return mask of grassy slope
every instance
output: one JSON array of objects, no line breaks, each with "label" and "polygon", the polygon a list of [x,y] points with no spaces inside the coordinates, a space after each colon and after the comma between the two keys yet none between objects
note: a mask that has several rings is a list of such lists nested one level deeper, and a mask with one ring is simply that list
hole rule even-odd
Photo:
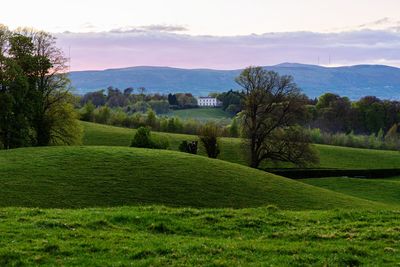
[{"label": "grassy slope", "polygon": [[306,183],[323,188],[353,196],[374,201],[378,201],[384,203],[400,207],[400,180],[392,179],[372,179],[338,178],[325,178],[321,179],[306,179],[300,180]]},{"label": "grassy slope", "polygon": [[58,210],[20,209],[4,208],[0,209],[0,266],[40,265],[53,266],[185,266],[311,266],[397,266],[400,261],[400,229],[398,224],[399,212],[379,211],[372,212],[358,211],[314,211],[306,212],[278,211],[268,208],[246,209],[235,210],[227,209],[176,209],[161,207],[124,207],[108,209]]},{"label": "grassy slope", "polygon": [[202,121],[211,120],[219,120],[223,119],[230,120],[231,116],[220,108],[197,108],[195,109],[190,109],[176,110],[172,111],[169,115],[171,116],[175,116],[184,119],[188,119],[190,118]]},{"label": "grassy slope", "polygon": [[[400,165],[400,153],[395,151],[391,151],[373,150],[341,147],[322,145],[315,145],[320,155],[320,167],[331,168],[398,168]],[[82,122],[85,132],[83,144],[88,145],[101,145],[124,146],[129,146],[131,140],[134,134],[135,130],[131,129]],[[221,151],[220,159],[236,163],[245,164],[245,160],[243,156],[240,139],[234,138],[221,138]],[[183,140],[195,140],[196,136],[178,134],[160,133],[153,132],[153,134],[169,138],[172,150],[177,150],[179,143]],[[199,153],[204,155],[203,150]]]},{"label": "grassy slope", "polygon": [[[82,122],[84,129],[83,145],[90,145],[113,146],[129,146],[132,139],[136,131],[133,129],[90,123],[86,122]],[[246,164],[245,160],[241,151],[241,143],[239,139],[235,138],[222,138],[221,141],[222,149],[220,157],[221,159],[235,163]],[[181,134],[164,133],[156,132],[152,132],[153,135],[169,139],[171,150],[178,150],[178,147],[182,140],[196,140],[197,136]],[[199,150],[199,154],[206,155],[204,150],[200,145]]]},{"label": "grassy slope", "polygon": [[68,207],[87,207],[153,204],[162,204],[174,206],[213,207],[233,207],[237,208],[275,205],[283,209],[307,210],[313,209],[352,208],[384,208],[384,205],[363,200],[309,185],[236,164],[178,152],[171,151],[118,147],[54,147],[17,149],[8,151],[0,151],[0,206],[51,207],[63,208]]}]

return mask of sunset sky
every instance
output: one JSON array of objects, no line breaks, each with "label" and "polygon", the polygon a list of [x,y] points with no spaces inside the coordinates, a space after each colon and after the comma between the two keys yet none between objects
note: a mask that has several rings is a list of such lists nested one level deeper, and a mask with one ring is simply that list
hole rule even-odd
[{"label": "sunset sky", "polygon": [[278,1],[260,0],[239,1],[235,0],[158,0],[132,1],[116,0],[110,1],[74,0],[64,1],[46,0],[26,1],[14,0],[1,3],[0,23],[12,29],[21,26],[28,26],[54,33],[58,38],[58,42],[67,54],[71,53],[71,66],[73,70],[99,69],[143,65],[150,65],[192,68],[213,68],[228,69],[239,68],[249,65],[269,65],[284,62],[294,62],[323,65],[382,64],[400,66],[400,1],[396,0],[323,0],[282,0]]}]

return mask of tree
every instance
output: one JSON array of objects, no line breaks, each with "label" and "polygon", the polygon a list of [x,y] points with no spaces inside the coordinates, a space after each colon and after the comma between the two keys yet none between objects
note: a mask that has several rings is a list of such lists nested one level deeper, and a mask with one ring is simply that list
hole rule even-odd
[{"label": "tree", "polygon": [[131,147],[148,148],[153,148],[154,146],[153,141],[152,143],[150,129],[146,127],[141,127],[139,128],[138,128],[136,133],[131,143]]},{"label": "tree", "polygon": [[393,124],[392,126],[387,132],[385,136],[385,140],[389,141],[394,142],[398,141],[399,137],[398,130],[398,124],[394,123],[396,124]]},{"label": "tree", "polygon": [[87,121],[92,122],[94,121],[94,113],[96,106],[90,101],[84,105],[82,115],[81,113],[81,118],[83,121]]},{"label": "tree", "polygon": [[241,110],[240,103],[241,105],[242,94],[241,92],[230,90],[230,91],[222,93],[217,96],[217,99],[222,102],[222,109],[227,111],[234,115],[240,111]]},{"label": "tree", "polygon": [[134,89],[135,88],[129,87],[123,90],[125,91],[123,93],[125,97],[128,97],[133,93]]},{"label": "tree", "polygon": [[155,112],[151,109],[150,108],[147,112],[146,121],[146,125],[153,129],[155,128],[157,122],[157,118]]},{"label": "tree", "polygon": [[[359,115],[358,119],[361,123],[363,127],[363,132],[370,133],[378,133],[380,129],[386,128],[384,124],[385,118],[384,103],[378,98],[374,96],[365,96],[355,103],[355,107],[358,109]],[[387,126],[390,127],[391,125]]]},{"label": "tree", "polygon": [[213,158],[217,158],[220,152],[218,141],[219,133],[219,127],[213,122],[208,122],[200,128],[199,133],[199,138],[206,150],[208,157]]},{"label": "tree", "polygon": [[177,106],[178,104],[177,98],[175,94],[170,94],[172,93],[168,94],[168,99],[169,105],[173,106]]},{"label": "tree", "polygon": [[86,93],[81,99],[81,105],[88,104],[86,103],[90,102],[96,107],[102,106],[106,104],[107,100],[107,98],[104,94],[104,90],[98,90],[100,91],[90,92]]},{"label": "tree", "polygon": [[33,47],[28,38],[21,36],[15,36],[4,27],[0,27],[0,118],[0,141],[5,149],[27,146],[31,143],[32,137],[32,133],[29,122],[32,113],[31,106],[32,108],[31,99],[29,93],[29,77],[26,75],[25,70],[31,71],[32,58],[31,54]]},{"label": "tree", "polygon": [[30,107],[27,96],[28,92],[28,84],[26,78],[23,74],[21,69],[11,61],[7,60],[8,62],[4,64],[1,72],[0,83],[1,86],[0,91],[0,143],[6,149],[15,148],[23,146],[28,146],[31,140],[31,134],[29,122],[30,111]]},{"label": "tree", "polygon": [[153,110],[158,114],[168,113],[169,111],[169,105],[168,101],[164,100],[152,100],[148,102],[148,103],[152,110]]},{"label": "tree", "polygon": [[242,124],[245,143],[249,150],[250,166],[256,168],[264,161],[271,160],[287,161],[295,164],[302,165],[306,163],[313,163],[317,161],[316,155],[310,147],[309,141],[300,130],[296,127],[296,135],[291,134],[293,127],[305,111],[305,103],[306,98],[300,94],[300,91],[294,82],[291,76],[281,76],[275,72],[265,70],[261,67],[248,67],[236,78],[236,82],[243,88],[242,111]]},{"label": "tree", "polygon": [[75,110],[71,106],[74,100],[69,91],[69,81],[67,75],[66,59],[60,50],[55,45],[55,38],[48,33],[22,28],[13,32],[5,31],[5,27],[0,27],[0,100],[2,107],[0,114],[0,134],[4,148],[9,148],[32,145],[67,144],[75,143],[80,137],[80,131]]},{"label": "tree", "polygon": [[97,114],[95,114],[95,122],[106,124],[108,124],[110,120],[111,116],[111,110],[107,105],[102,107],[101,107],[96,110],[97,112]]},{"label": "tree", "polygon": [[350,132],[351,128],[350,113],[351,115],[351,104],[350,100],[346,97],[341,97],[338,95],[330,93],[326,93],[320,96],[316,105],[317,119],[316,126],[321,129],[330,132]]},{"label": "tree", "polygon": [[[77,112],[75,111],[71,100],[65,99],[64,102],[60,102],[56,105],[51,108],[46,115],[48,121],[51,126],[50,138],[49,145],[77,145],[81,144],[81,139],[83,132],[82,126],[79,122]],[[70,95],[71,99],[74,96]]]},{"label": "tree", "polygon": [[229,133],[231,137],[238,137],[239,135],[239,128],[238,123],[236,117],[234,117],[231,124],[230,125],[229,129]]},{"label": "tree", "polygon": [[169,147],[169,143],[167,139],[156,139],[152,138],[150,129],[146,127],[139,127],[131,143],[131,147],[148,148],[162,149],[166,149]]},{"label": "tree", "polygon": [[[28,37],[31,41],[33,45],[33,50],[32,55],[34,60],[32,66],[31,72],[26,72],[32,83],[30,89],[32,93],[33,104],[32,125],[36,135],[35,145],[42,146],[49,145],[54,137],[51,135],[57,132],[67,132],[56,130],[57,126],[61,126],[52,115],[60,111],[60,109],[69,107],[65,103],[70,102],[70,82],[68,78],[68,74],[67,59],[56,45],[55,37],[46,32],[29,29],[19,29],[16,36],[21,36]],[[72,117],[67,120],[72,120],[77,115],[72,112],[67,112],[67,109],[64,114]]]}]

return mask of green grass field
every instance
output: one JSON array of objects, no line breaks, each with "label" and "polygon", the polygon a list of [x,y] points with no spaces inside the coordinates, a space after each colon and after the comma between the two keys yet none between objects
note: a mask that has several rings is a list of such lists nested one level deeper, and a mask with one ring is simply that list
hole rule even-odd
[{"label": "green grass field", "polygon": [[227,112],[226,112],[220,108],[196,108],[192,109],[174,110],[167,115],[172,116],[178,117],[182,119],[193,119],[201,121],[218,120],[230,121],[230,120],[232,116]]},{"label": "green grass field", "polygon": [[400,212],[390,211],[312,211],[304,212],[282,211],[271,208],[241,209],[206,209],[168,208],[158,206],[130,207],[64,210],[56,209],[22,209],[0,208],[0,266],[44,265],[49,266],[289,266],[396,266],[400,263],[400,228],[398,222]]},{"label": "green grass field", "polygon": [[347,178],[321,178],[319,179],[302,179],[301,181],[305,182],[305,183],[348,195],[349,195],[368,200],[381,202],[390,205],[392,205],[397,208],[400,208],[400,178],[384,179],[369,179]]},{"label": "green grass field", "polygon": [[[365,168],[398,168],[400,165],[400,152],[394,151],[374,150],[353,148],[321,145],[315,145],[320,155],[320,163],[319,167],[328,168],[348,169]],[[84,129],[84,136],[83,145],[128,146],[136,130],[126,128],[116,127],[91,123],[86,122],[82,122]],[[236,138],[221,138],[221,152],[220,159],[235,163],[246,164],[246,163],[240,139]],[[153,132],[153,134],[168,139],[171,145],[171,150],[178,150],[179,143],[183,140],[193,140],[198,137],[189,135]],[[204,149],[200,148],[199,154],[204,155]]]},{"label": "green grass field", "polygon": [[[400,178],[380,179],[361,179],[337,178],[291,180],[246,167],[240,140],[232,138],[221,138],[222,153],[220,160],[206,158],[201,147],[199,156],[174,151],[182,140],[194,140],[196,136],[161,133],[153,134],[170,140],[171,150],[153,150],[128,147],[136,130],[82,122],[84,128],[84,146],[25,148],[0,151],[0,266],[208,266],[398,266],[400,262]],[[400,166],[399,152],[348,148],[317,145],[321,160],[320,167],[337,168],[388,168]]]},{"label": "green grass field", "polygon": [[202,207],[224,207],[241,208],[274,205],[282,209],[305,210],[343,208],[362,209],[387,208],[384,204],[360,199],[312,186],[241,165],[189,154],[171,151],[143,149],[124,147],[60,147],[26,148],[0,152],[1,163],[0,168],[0,206],[6,207],[11,206],[51,208],[72,208],[154,204],[161,204],[171,206]]}]

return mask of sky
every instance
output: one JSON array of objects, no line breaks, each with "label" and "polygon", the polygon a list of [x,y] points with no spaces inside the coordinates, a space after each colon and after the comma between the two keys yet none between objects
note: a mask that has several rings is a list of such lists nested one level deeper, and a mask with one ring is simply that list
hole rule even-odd
[{"label": "sky", "polygon": [[385,64],[400,67],[400,0],[392,0],[241,0],[149,0],[143,1],[129,0],[80,0],[56,1],[58,0],[12,1],[0,0],[1,5],[0,22],[12,29],[22,26],[27,26],[53,33],[58,39],[58,44],[71,59],[71,70],[101,69],[145,65],[167,66],[189,68],[207,68],[230,69],[240,68],[250,65],[270,65],[286,62],[293,62],[331,66],[361,64]]}]

